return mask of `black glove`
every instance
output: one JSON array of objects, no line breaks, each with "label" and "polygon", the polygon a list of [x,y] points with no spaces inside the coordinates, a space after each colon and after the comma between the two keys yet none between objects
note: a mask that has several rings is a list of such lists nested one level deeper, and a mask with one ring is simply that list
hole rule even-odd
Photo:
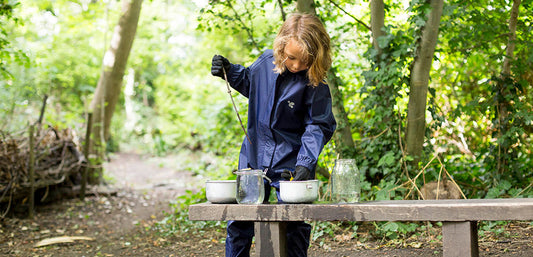
[{"label": "black glove", "polygon": [[312,179],[311,172],[309,169],[303,166],[296,166],[294,172],[288,171],[290,170],[285,170],[281,173],[281,177],[286,180],[291,180],[292,177],[294,181],[301,181],[308,180]]},{"label": "black glove", "polygon": [[292,174],[292,172],[288,170],[284,170],[281,174],[281,177],[287,181],[290,181],[292,177],[293,172]]},{"label": "black glove", "polygon": [[223,68],[228,74],[230,67],[231,69],[231,64],[228,60],[228,59],[220,55],[214,55],[212,59],[212,64],[211,71],[211,75],[220,77],[224,79],[224,73]]},{"label": "black glove", "polygon": [[294,173],[294,176],[293,180],[296,181],[300,181],[309,180],[313,178],[310,170],[307,168],[303,166],[296,166]]}]

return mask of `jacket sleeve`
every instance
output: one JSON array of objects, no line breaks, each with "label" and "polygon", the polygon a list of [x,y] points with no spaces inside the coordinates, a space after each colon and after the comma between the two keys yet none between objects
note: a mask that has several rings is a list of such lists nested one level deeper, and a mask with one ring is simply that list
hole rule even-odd
[{"label": "jacket sleeve", "polygon": [[228,74],[228,81],[231,87],[239,92],[244,96],[248,98],[249,96],[249,91],[251,83],[250,74],[250,69],[238,64],[231,64],[231,67]]},{"label": "jacket sleeve", "polygon": [[269,52],[267,51],[260,56],[252,65],[246,68],[244,66],[237,64],[232,64],[228,76],[228,81],[232,87],[246,97],[249,98],[250,87],[252,86],[252,75],[262,64],[264,61],[268,60]]},{"label": "jacket sleeve", "polygon": [[308,112],[305,119],[305,130],[301,138],[302,145],[298,154],[296,166],[297,165],[305,166],[314,172],[318,158],[323,148],[331,138],[336,128],[336,122],[332,110],[332,105],[331,96],[329,88],[326,84],[321,84],[315,88],[312,87],[310,97],[306,100],[307,112]]}]

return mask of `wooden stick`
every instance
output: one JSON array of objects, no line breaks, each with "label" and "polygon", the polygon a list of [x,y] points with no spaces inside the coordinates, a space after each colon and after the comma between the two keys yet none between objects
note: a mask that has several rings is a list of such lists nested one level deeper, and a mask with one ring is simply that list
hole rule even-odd
[{"label": "wooden stick", "polygon": [[45,95],[43,100],[43,104],[42,105],[40,114],[38,122],[40,126],[40,123],[41,125],[44,115],[44,113],[45,109],[48,96],[49,95]]},{"label": "wooden stick", "polygon": [[226,72],[224,68],[223,69],[224,77],[226,84],[228,92],[228,94],[229,94],[235,111],[237,115],[237,117],[240,123],[241,127],[244,132],[247,139],[250,144],[251,147],[252,143],[248,135],[247,131],[243,125],[242,121],[235,103],[232,95],[231,92],[230,86],[228,81]]},{"label": "wooden stick", "polygon": [[453,183],[459,191],[464,199],[468,199],[467,198],[460,187],[459,186],[453,178],[444,167],[444,165],[440,159],[439,157],[438,160],[441,166],[442,168],[443,166],[442,170],[443,168],[445,172],[448,177]]},{"label": "wooden stick", "polygon": [[29,152],[29,165],[30,187],[30,193],[29,197],[30,199],[29,214],[29,218],[33,220],[34,214],[34,199],[35,187],[34,182],[35,184],[34,163],[34,125],[30,125],[29,130],[29,139],[30,143]]},{"label": "wooden stick", "polygon": [[80,193],[80,198],[83,202],[85,195],[87,180],[88,174],[89,160],[88,156],[89,152],[90,137],[91,133],[92,123],[92,113],[88,113],[87,118],[87,124],[85,141],[84,150],[83,154],[84,154],[86,160],[86,164],[82,169],[82,179]]}]

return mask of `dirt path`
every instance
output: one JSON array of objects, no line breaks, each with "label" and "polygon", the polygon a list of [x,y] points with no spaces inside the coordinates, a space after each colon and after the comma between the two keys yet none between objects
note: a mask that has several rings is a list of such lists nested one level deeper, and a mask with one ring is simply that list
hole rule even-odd
[{"label": "dirt path", "polygon": [[[164,213],[172,211],[169,203],[178,196],[183,195],[186,190],[196,190],[202,186],[203,179],[195,177],[189,172],[182,170],[183,156],[175,156],[163,158],[148,157],[135,154],[122,153],[113,156],[105,168],[111,183],[108,189],[117,193],[111,195],[99,194],[88,197],[85,202],[73,199],[37,206],[36,217],[32,220],[11,217],[0,221],[0,256],[224,256],[224,243],[225,231],[220,228],[209,228],[199,233],[190,233],[186,235],[162,237],[150,229],[152,225],[165,217]],[[438,231],[430,237],[423,238],[423,242],[404,240],[404,245],[383,245],[383,241],[369,240],[363,228],[356,239],[346,235],[340,235],[327,239],[320,239],[312,244],[308,255],[317,257],[335,256],[442,256],[441,245],[438,236]],[[529,222],[508,225],[501,235],[487,235],[480,240],[481,256],[533,256],[533,229]],[[59,237],[78,237],[78,240],[41,247],[34,247],[40,240]],[[370,224],[365,230],[372,229]]]},{"label": "dirt path", "polygon": [[[153,158],[130,153],[121,153],[111,157],[111,161],[105,164],[106,178],[111,184],[99,189],[100,194],[87,197],[85,202],[73,199],[36,206],[36,216],[33,220],[16,218],[25,216],[25,213],[19,213],[14,217],[3,220],[0,224],[0,256],[164,256],[178,256],[170,243],[169,239],[159,237],[147,228],[164,217],[164,212],[171,212],[169,202],[188,190],[196,190],[201,181],[188,172],[180,170],[175,162],[180,161],[175,158]],[[69,243],[63,243],[42,247],[33,247],[40,240],[58,237],[85,237],[84,240],[79,240]],[[110,196],[104,192],[114,192]]]}]

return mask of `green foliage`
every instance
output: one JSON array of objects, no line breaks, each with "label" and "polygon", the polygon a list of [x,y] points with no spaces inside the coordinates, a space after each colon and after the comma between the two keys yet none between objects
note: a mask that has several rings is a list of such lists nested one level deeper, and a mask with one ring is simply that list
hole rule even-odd
[{"label": "green foliage", "polygon": [[174,213],[166,213],[164,219],[154,225],[152,228],[159,232],[162,236],[166,236],[187,233],[201,233],[202,229],[209,226],[216,226],[225,225],[225,222],[205,221],[190,221],[188,218],[188,206],[194,204],[206,201],[205,196],[205,189],[204,189],[194,194],[192,191],[188,190],[185,195],[180,196],[173,202],[169,204]]},{"label": "green foliage", "polygon": [[380,225],[375,224],[377,230],[376,231],[378,235],[382,235],[383,238],[392,239],[398,239],[399,236],[402,236],[404,238],[408,238],[410,234],[417,230],[418,227],[419,229],[419,225],[415,223],[390,222],[386,222]]},{"label": "green foliage", "polygon": [[[429,87],[425,155],[415,170],[405,165],[412,158],[403,154],[410,72],[428,9],[427,1],[415,0],[405,6],[397,1],[386,1],[385,35],[377,40],[383,51],[379,53],[372,47],[367,23],[370,17],[367,1],[316,1],[318,14],[325,24],[332,40],[335,67],[356,146],[352,151],[362,174],[362,201],[415,198],[406,177],[417,175],[406,171],[425,169],[416,182],[436,180],[447,171],[469,198],[533,197],[533,158],[531,150],[533,125],[532,102],[533,11],[529,2],[522,2],[519,12],[511,76],[500,75],[508,38],[509,3],[504,1],[449,1],[445,3]],[[187,149],[217,155],[217,166],[209,160],[193,160],[182,165],[196,174],[212,178],[226,177],[237,166],[238,152],[244,136],[232,107],[224,81],[211,76],[209,69],[212,56],[221,53],[232,62],[249,66],[264,49],[270,48],[282,20],[279,1],[261,0],[240,2],[231,1],[210,1],[204,5],[194,1],[145,1],[125,76],[134,77],[133,92],[120,99],[112,125],[113,150],[140,149],[148,153],[163,155]],[[0,84],[0,130],[19,131],[37,118],[43,97],[49,95],[44,122],[84,132],[85,114],[101,72],[102,55],[107,48],[120,8],[118,1],[28,1],[1,1],[0,16]],[[172,204],[173,211],[158,225],[161,232],[170,234],[220,224],[187,221],[186,206],[206,200],[201,192],[189,192]],[[386,239],[401,238],[403,234],[417,234],[412,223],[376,223],[377,236]],[[357,233],[357,223],[317,223],[313,231],[314,240],[340,233]],[[320,157],[319,168],[331,170],[336,156],[333,144],[329,142]],[[241,116],[246,124],[247,99],[233,92]],[[296,9],[296,1],[281,1],[285,12],[290,13]],[[133,115],[125,110],[131,108]]]},{"label": "green foliage", "polygon": [[[501,76],[492,76],[500,71],[503,54],[502,47],[507,44],[506,34],[508,13],[490,0],[490,4],[477,2],[471,6],[465,6],[455,2],[445,5],[440,34],[443,39],[439,42],[428,97],[428,113],[426,131],[427,143],[425,147],[426,156],[437,150],[445,162],[428,162],[427,156],[423,161],[425,181],[436,180],[444,168],[464,187],[465,194],[471,197],[484,197],[488,191],[490,197],[511,197],[529,193],[532,157],[530,149],[531,138],[527,131],[531,123],[531,93],[522,89],[532,83],[519,74],[529,74],[523,69],[531,64],[531,50],[522,47],[531,44],[520,39],[531,37],[527,27],[530,22],[528,16],[529,10],[520,9],[517,42],[517,58],[513,62],[513,77],[501,79]],[[393,192],[403,187],[407,173],[402,173],[403,162],[411,158],[402,154],[401,140],[405,127],[406,100],[408,95],[409,67],[414,58],[418,36],[425,23],[425,16],[429,10],[425,1],[412,1],[409,8],[411,15],[407,23],[399,23],[394,26],[386,25],[385,35],[377,40],[384,51],[379,57],[376,50],[370,47],[366,55],[372,67],[364,73],[366,82],[361,91],[363,97],[364,113],[361,133],[363,137],[358,146],[358,164],[372,186],[367,196],[382,199],[397,197]],[[513,186],[495,191],[498,186],[509,184]],[[503,106],[506,112],[500,113]],[[487,10],[487,5],[494,7]]]},{"label": "green foliage", "polygon": [[[410,22],[404,25],[386,25],[384,29],[385,34],[377,39],[381,52],[369,45],[365,57],[371,62],[371,67],[363,73],[365,77],[365,83],[361,91],[363,98],[363,111],[366,115],[361,117],[364,121],[362,131],[363,139],[358,146],[360,153],[361,169],[366,175],[369,182],[373,185],[381,184],[383,179],[391,187],[401,180],[404,158],[401,141],[404,133],[405,124],[407,97],[409,82],[409,67],[414,59],[418,34],[421,26],[425,25],[423,11],[418,11],[411,17]],[[416,4],[410,7],[415,10]]]},{"label": "green foliage", "polygon": [[[257,1],[237,2],[233,0],[227,1],[216,1],[200,10],[198,29],[216,33],[223,33],[225,37],[230,35],[239,38],[243,41],[245,47],[252,50],[253,57],[258,57],[264,50],[271,47],[278,28],[282,21],[281,17],[277,18],[272,16],[275,5],[266,1]],[[278,14],[278,12],[273,13]]]},{"label": "green foliage", "polygon": [[1,102],[10,107],[2,110],[10,110],[0,114],[2,119],[7,121],[3,126],[10,131],[16,131],[25,126],[27,121],[35,121],[38,117],[44,95],[49,95],[45,113],[45,122],[59,127],[72,127],[80,125],[83,121],[85,105],[87,104],[88,96],[94,89],[100,70],[100,57],[104,44],[99,48],[97,42],[99,34],[103,36],[98,26],[92,26],[96,15],[102,12],[101,5],[96,4],[84,5],[67,1],[58,1],[53,3],[48,1],[30,1],[21,4],[17,14],[23,23],[9,34],[13,46],[27,51],[28,62],[24,64],[13,62],[8,63],[13,79],[9,83],[9,87],[6,98],[2,98]]},{"label": "green foliage", "polygon": [[317,242],[321,246],[323,246],[327,237],[333,238],[337,235],[348,235],[352,238],[357,238],[358,236],[357,232],[359,227],[357,222],[313,222],[311,236],[311,240]]},{"label": "green foliage", "polygon": [[510,182],[506,180],[504,180],[496,186],[489,189],[486,196],[488,198],[499,198],[499,197],[504,195],[511,187],[512,186]]},{"label": "green foliage", "polygon": [[[15,0],[11,1],[3,0],[0,3],[0,77],[4,79],[12,79],[13,77],[9,70],[9,63],[12,62],[22,65],[26,65],[28,62],[28,58],[23,50],[19,49],[17,45],[11,42],[15,40],[12,36],[10,32],[23,24],[22,20],[17,15],[14,11],[16,8],[20,8],[20,2]],[[1,83],[0,86],[4,87],[4,83]],[[9,81],[7,85],[11,84]]]},{"label": "green foliage", "polygon": [[0,4],[0,89],[0,118],[3,122],[0,126],[0,130],[12,130],[9,121],[24,122],[28,120],[17,116],[16,109],[20,106],[24,106],[28,104],[24,99],[33,92],[30,90],[21,90],[13,80],[16,76],[13,76],[14,70],[12,63],[26,69],[29,62],[27,54],[16,43],[16,38],[11,32],[24,25],[23,21],[16,12],[20,7],[19,1],[1,1]]},{"label": "green foliage", "polygon": [[[381,180],[379,184],[371,186],[370,190],[366,192],[364,201],[371,200],[400,200],[404,198],[406,190],[406,188],[397,185],[386,180]],[[362,189],[367,188],[370,184],[366,186],[362,186]]]},{"label": "green foliage", "polygon": [[479,223],[479,234],[482,236],[486,236],[484,235],[488,233],[486,232],[491,232],[495,234],[501,234],[505,232],[505,227],[511,223],[508,221],[482,221],[480,222]]},{"label": "green foliage", "polygon": [[492,117],[492,137],[498,140],[489,144],[489,152],[483,157],[488,169],[495,171],[490,174],[494,182],[504,179],[509,179],[508,183],[515,185],[524,185],[533,173],[530,168],[532,162],[531,157],[524,154],[530,149],[523,149],[522,141],[526,140],[524,128],[532,123],[533,112],[527,110],[529,104],[524,101],[524,85],[514,82],[514,78],[508,77],[504,78],[494,77],[494,82],[488,96],[490,100],[485,104],[480,105],[482,112],[489,113]]},{"label": "green foliage", "polygon": [[[531,86],[530,72],[526,72],[532,61],[530,24],[531,9],[525,4],[520,7],[517,26],[515,58],[512,62],[512,76],[502,75],[502,61],[509,38],[508,31],[509,8],[508,4],[491,1],[471,1],[468,7],[464,7],[464,3],[453,2],[446,8],[441,27],[442,39],[440,45],[441,51],[437,73],[440,78],[437,82],[443,85],[440,95],[435,98],[444,116],[445,130],[440,131],[441,136],[445,135],[447,143],[437,139],[435,143],[445,146],[448,155],[465,154],[459,158],[450,158],[461,162],[446,164],[454,167],[467,166],[453,175],[463,183],[467,192],[473,197],[517,197],[524,194],[528,194],[531,183],[529,179],[532,175],[531,132],[531,92],[523,89]],[[450,142],[462,142],[453,146]]]}]

